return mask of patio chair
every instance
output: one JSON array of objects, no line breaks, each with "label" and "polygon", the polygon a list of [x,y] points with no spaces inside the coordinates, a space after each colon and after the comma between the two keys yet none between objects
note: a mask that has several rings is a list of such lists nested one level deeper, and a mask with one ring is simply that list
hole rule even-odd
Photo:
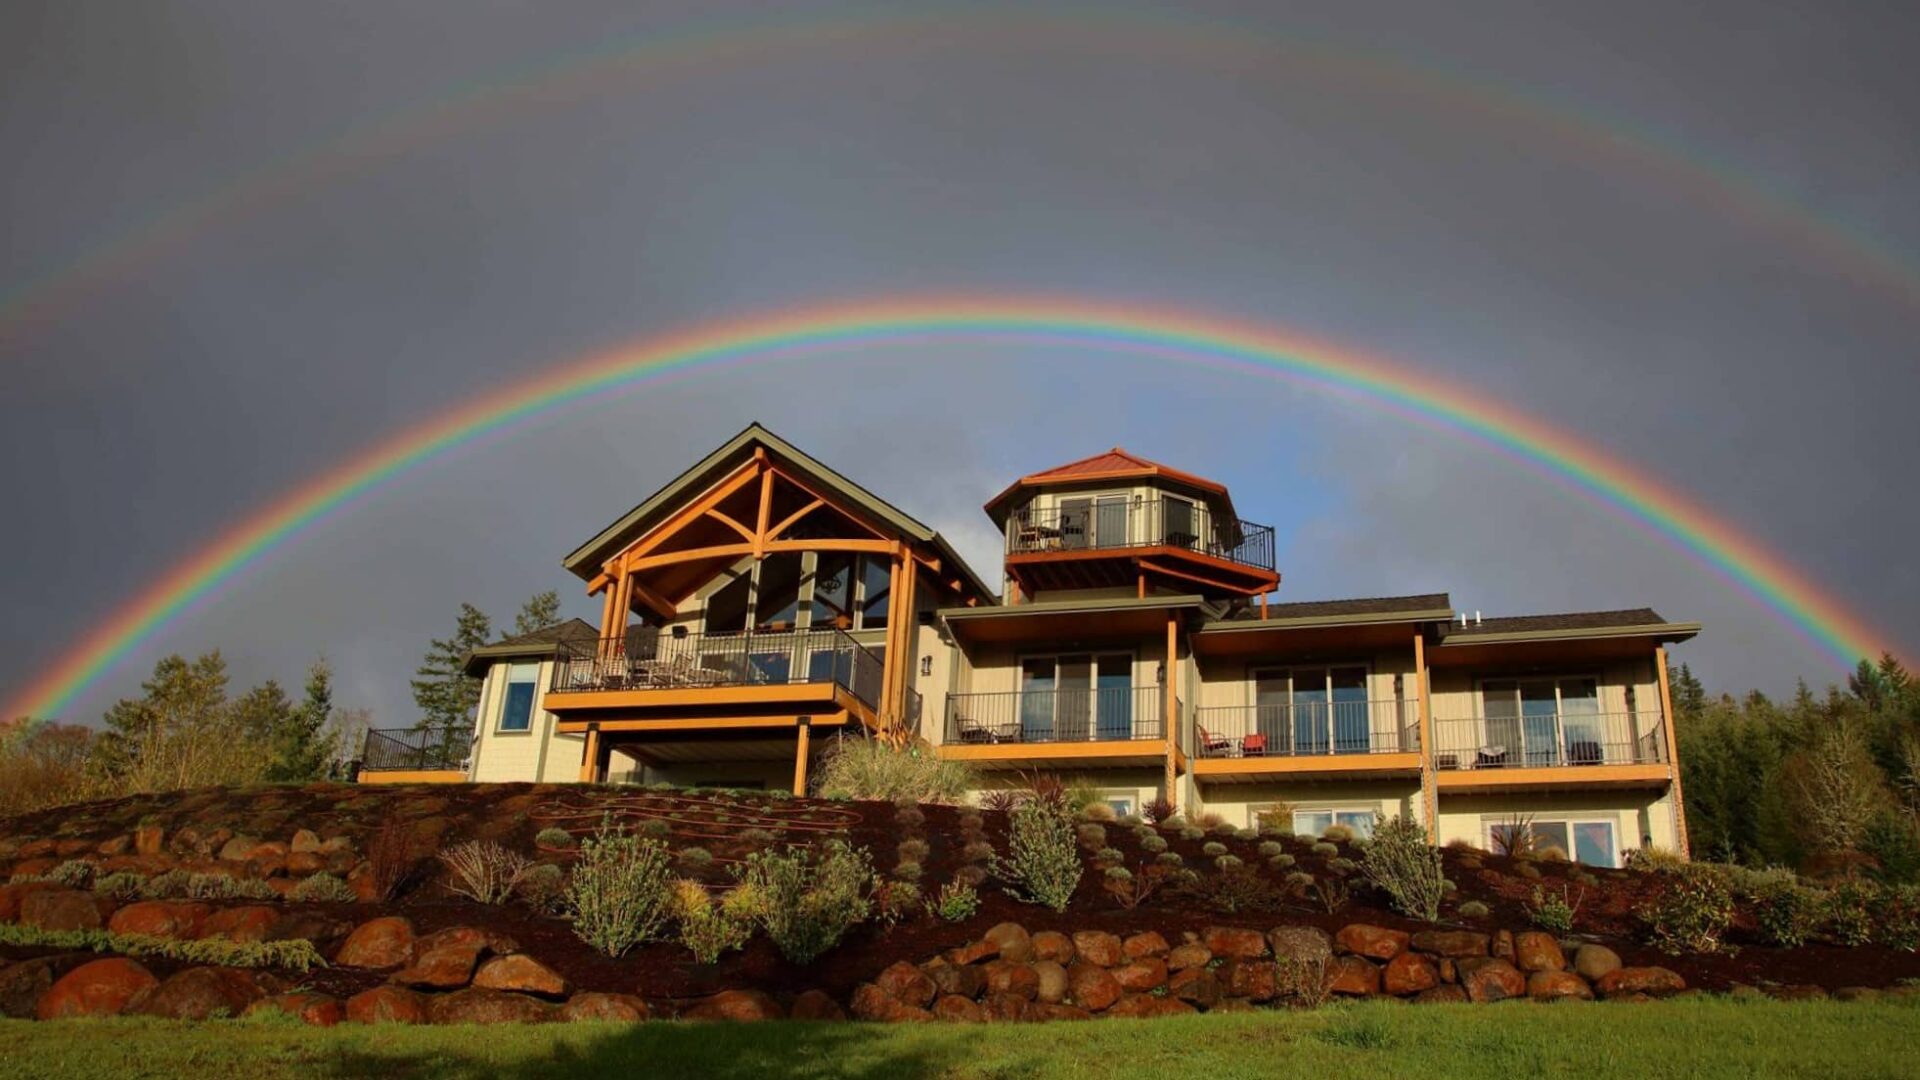
[{"label": "patio chair", "polygon": [[1196,725],[1200,752],[1202,756],[1227,756],[1232,747],[1231,740],[1224,735],[1212,732]]},{"label": "patio chair", "polygon": [[1266,747],[1266,736],[1263,732],[1244,736],[1241,741],[1241,756],[1246,757],[1257,757],[1264,756]]},{"label": "patio chair", "polygon": [[1504,746],[1487,746],[1481,748],[1477,751],[1474,768],[1490,768],[1501,767],[1507,764],[1508,752]]}]

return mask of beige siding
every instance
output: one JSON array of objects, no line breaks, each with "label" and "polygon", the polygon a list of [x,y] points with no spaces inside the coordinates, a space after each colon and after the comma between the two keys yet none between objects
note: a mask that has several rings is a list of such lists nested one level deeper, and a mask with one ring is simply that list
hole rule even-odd
[{"label": "beige siding", "polygon": [[1262,784],[1199,784],[1200,803],[1194,814],[1218,813],[1236,827],[1253,827],[1256,808],[1283,802],[1298,810],[1329,809],[1374,811],[1380,822],[1397,815],[1418,817],[1420,801],[1418,780],[1358,781],[1315,783],[1294,782]]},{"label": "beige siding", "polygon": [[1571,818],[1612,821],[1617,849],[1622,854],[1650,840],[1653,845],[1673,850],[1677,841],[1669,791],[1608,791],[1530,794],[1442,795],[1439,806],[1439,839],[1442,844],[1459,841],[1483,848],[1488,846],[1487,827],[1523,815],[1541,819]]},{"label": "beige siding", "polygon": [[[1163,770],[1155,768],[1101,769],[1061,770],[1060,777],[1071,784],[1085,782],[1097,787],[1103,798],[1126,797],[1134,800],[1134,812],[1138,813],[1148,803],[1161,796],[1164,782]],[[970,799],[977,803],[980,797],[991,790],[1022,789],[1021,776],[1012,772],[981,773],[981,786],[970,793]]]},{"label": "beige siding", "polygon": [[540,661],[529,731],[523,733],[498,731],[511,661],[493,663],[484,680],[478,713],[470,779],[479,782],[577,782],[584,750],[584,736],[558,734],[556,717],[542,708],[553,665],[551,661]]}]

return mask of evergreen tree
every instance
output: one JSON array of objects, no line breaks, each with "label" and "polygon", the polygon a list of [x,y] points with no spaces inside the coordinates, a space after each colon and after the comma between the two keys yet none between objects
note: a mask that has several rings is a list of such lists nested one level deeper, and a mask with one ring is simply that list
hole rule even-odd
[{"label": "evergreen tree", "polygon": [[323,658],[310,665],[301,704],[287,710],[272,733],[273,760],[268,772],[269,780],[294,781],[318,779],[325,775],[328,766],[336,751],[336,739],[328,730],[333,715],[331,669]]},{"label": "evergreen tree", "polygon": [[1691,671],[1689,666],[1683,663],[1672,675],[1670,689],[1674,712],[1682,719],[1698,716],[1707,705],[1707,695],[1701,682]]},{"label": "evergreen tree", "polygon": [[142,683],[142,697],[117,701],[104,716],[106,730],[99,741],[96,763],[109,774],[125,773],[138,761],[142,753],[179,732],[217,722],[225,713],[228,676],[224,659],[217,649],[190,662],[176,654],[157,661],[152,676]]},{"label": "evergreen tree", "polygon": [[451,639],[434,639],[411,685],[414,699],[421,713],[414,730],[438,731],[449,741],[457,735],[471,732],[480,690],[480,680],[469,677],[463,671],[464,657],[474,649],[486,644],[491,634],[490,618],[472,605],[463,603]]},{"label": "evergreen tree", "polygon": [[560,599],[557,591],[550,590],[534,595],[525,602],[515,618],[514,631],[515,635],[525,635],[557,624],[560,620]]}]

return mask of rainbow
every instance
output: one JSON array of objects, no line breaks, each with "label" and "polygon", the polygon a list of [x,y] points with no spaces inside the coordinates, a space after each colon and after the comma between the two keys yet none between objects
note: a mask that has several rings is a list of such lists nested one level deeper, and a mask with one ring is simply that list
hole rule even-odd
[{"label": "rainbow", "polygon": [[1389,410],[1482,444],[1624,516],[1683,551],[1759,604],[1845,668],[1889,649],[1889,640],[1763,545],[1663,483],[1552,424],[1394,362],[1301,334],[1189,313],[1061,299],[940,296],[892,298],[804,307],[628,342],[474,398],[371,447],[267,505],[170,570],[60,656],[0,716],[54,718],[133,651],[251,566],[412,471],[479,441],[501,438],[563,410],[684,375],[855,349],[944,342],[1045,343],[1286,378]]},{"label": "rainbow", "polygon": [[0,293],[0,350],[16,347],[32,328],[59,320],[95,291],[227,222],[298,200],[324,183],[402,159],[422,146],[521,117],[630,89],[644,80],[707,75],[785,55],[836,50],[945,50],[967,45],[1121,52],[1147,63],[1183,63],[1200,72],[1279,70],[1352,93],[1388,95],[1398,103],[1553,147],[1683,198],[1706,214],[1734,222],[1833,266],[1844,280],[1876,289],[1897,305],[1920,307],[1920,266],[1885,241],[1885,232],[1831,217],[1737,164],[1701,155],[1693,141],[1583,104],[1426,64],[1280,33],[1249,23],[1101,4],[1053,13],[953,6],[903,12],[882,7],[832,13],[781,14],[749,22],[708,19],[496,71],[262,162],[225,184],[170,205]]}]

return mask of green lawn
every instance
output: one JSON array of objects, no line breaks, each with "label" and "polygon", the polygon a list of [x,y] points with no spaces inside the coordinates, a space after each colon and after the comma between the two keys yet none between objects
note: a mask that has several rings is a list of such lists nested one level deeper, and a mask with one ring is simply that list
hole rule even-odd
[{"label": "green lawn", "polygon": [[1909,1077],[1920,1075],[1920,1004],[1909,1001],[1868,1004],[1741,1002],[1721,998],[1650,1004],[1530,1005],[1419,1007],[1380,1002],[1331,1007],[1317,1012],[1271,1012],[1147,1021],[997,1026],[814,1024],[381,1028],[346,1026],[327,1031],[276,1023],[113,1020],[42,1023],[0,1020],[0,1057],[8,1076],[102,1078],[161,1076],[212,1080],[287,1075],[360,1078],[613,1076],[871,1078],[932,1077],[1247,1078],[1289,1074],[1381,1080],[1399,1076],[1516,1078],[1535,1075],[1738,1077],[1766,1076]]}]

